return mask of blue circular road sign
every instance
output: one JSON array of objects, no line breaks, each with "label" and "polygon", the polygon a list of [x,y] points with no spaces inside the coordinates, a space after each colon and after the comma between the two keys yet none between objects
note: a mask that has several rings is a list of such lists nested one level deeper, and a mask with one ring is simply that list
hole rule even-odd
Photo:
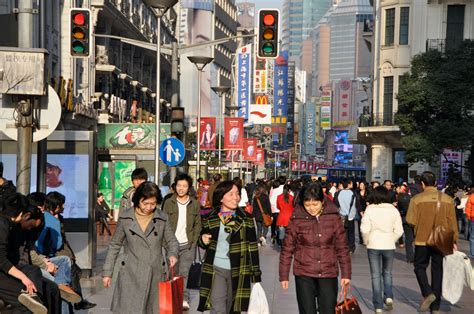
[{"label": "blue circular road sign", "polygon": [[175,138],[168,138],[161,143],[160,148],[160,159],[168,166],[175,166],[181,163],[184,159],[185,155],[185,151],[184,144],[179,140]]}]

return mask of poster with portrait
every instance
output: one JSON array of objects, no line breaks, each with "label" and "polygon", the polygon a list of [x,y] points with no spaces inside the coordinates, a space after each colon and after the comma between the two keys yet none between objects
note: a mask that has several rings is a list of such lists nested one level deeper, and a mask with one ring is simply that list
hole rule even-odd
[{"label": "poster with portrait", "polygon": [[265,164],[265,153],[264,148],[257,148],[256,151],[256,156],[255,165],[264,166]]},{"label": "poster with portrait", "polygon": [[243,160],[246,161],[256,161],[256,151],[258,140],[255,138],[246,138],[244,139],[243,148]]},{"label": "poster with portrait", "polygon": [[244,127],[243,128],[244,122],[244,118],[234,117],[224,117],[224,135],[225,133],[224,142],[224,150],[243,150]]},{"label": "poster with portrait", "polygon": [[201,117],[200,124],[200,150],[215,150],[216,148],[217,137],[216,126],[216,117]]}]

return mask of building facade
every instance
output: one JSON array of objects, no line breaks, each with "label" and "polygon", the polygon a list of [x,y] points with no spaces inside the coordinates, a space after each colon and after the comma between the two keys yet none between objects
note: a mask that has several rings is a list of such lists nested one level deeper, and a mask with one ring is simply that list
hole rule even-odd
[{"label": "building facade", "polygon": [[474,39],[474,2],[466,0],[452,1],[448,0],[430,1],[395,1],[373,0],[374,14],[374,25],[371,38],[373,66],[372,70],[373,84],[373,101],[371,118],[358,128],[358,142],[367,145],[369,168],[368,179],[374,180],[391,179],[396,180],[400,178],[412,180],[414,176],[427,169],[428,165],[419,163],[409,166],[404,159],[405,151],[400,142],[401,133],[399,127],[394,122],[394,116],[398,109],[398,105],[396,96],[402,75],[410,70],[410,62],[413,56],[431,49],[439,49],[440,51],[458,44],[464,39]]}]

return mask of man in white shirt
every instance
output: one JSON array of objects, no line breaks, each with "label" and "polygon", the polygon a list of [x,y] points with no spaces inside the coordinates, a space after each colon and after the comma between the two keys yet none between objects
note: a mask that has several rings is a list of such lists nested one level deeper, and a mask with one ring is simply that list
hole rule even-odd
[{"label": "man in white shirt", "polygon": [[280,245],[280,241],[277,236],[276,223],[280,211],[278,207],[277,206],[277,197],[283,193],[283,188],[286,182],[286,177],[281,176],[275,180],[269,195],[272,212],[273,221],[272,222],[271,229],[272,243],[278,242],[279,246]]},{"label": "man in white shirt", "polygon": [[[201,224],[200,207],[199,203],[196,199],[189,196],[190,187],[192,187],[192,178],[186,174],[181,174],[175,177],[175,191],[174,195],[167,199],[164,203],[162,207],[167,214],[173,231],[179,243],[179,247],[178,262],[175,266],[175,273],[188,278],[189,269],[195,257],[195,252],[197,243],[201,230]],[[190,295],[188,289],[184,289],[183,311],[189,310],[189,301]]]}]

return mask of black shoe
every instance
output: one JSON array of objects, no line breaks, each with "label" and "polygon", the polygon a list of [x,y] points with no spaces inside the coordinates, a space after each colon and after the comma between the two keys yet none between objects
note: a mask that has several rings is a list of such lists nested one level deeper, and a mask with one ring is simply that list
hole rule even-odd
[{"label": "black shoe", "polygon": [[90,309],[96,306],[97,305],[86,300],[84,300],[78,303],[74,304],[74,309],[77,310],[85,310]]}]

